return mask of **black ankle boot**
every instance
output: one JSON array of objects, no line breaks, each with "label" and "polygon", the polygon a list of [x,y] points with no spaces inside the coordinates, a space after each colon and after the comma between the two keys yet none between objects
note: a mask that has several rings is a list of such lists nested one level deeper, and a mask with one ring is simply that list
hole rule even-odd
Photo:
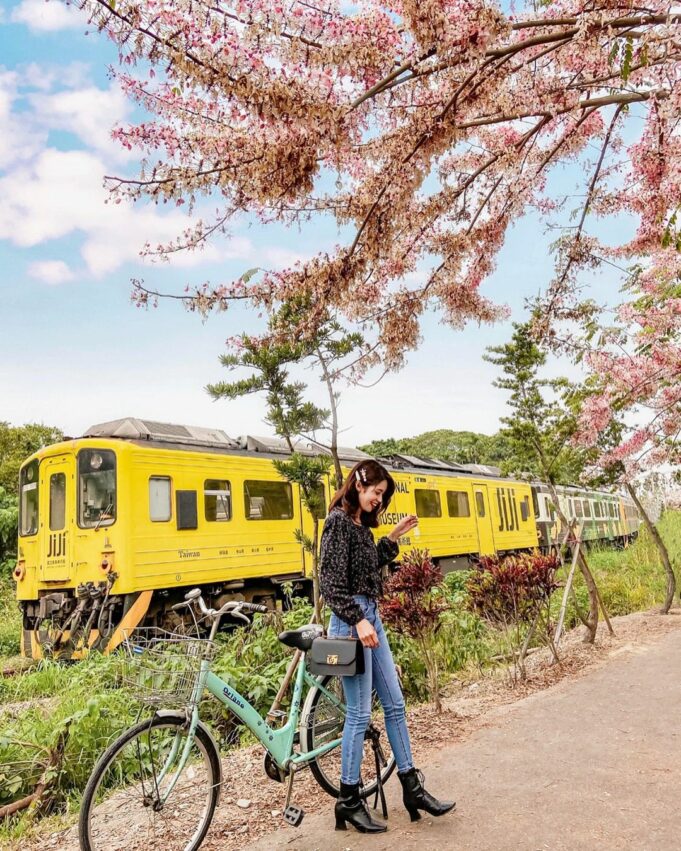
[{"label": "black ankle boot", "polygon": [[335,805],[336,830],[346,830],[346,820],[361,833],[378,833],[387,831],[387,826],[381,822],[373,820],[364,802],[359,795],[359,784],[347,784],[341,783],[340,795]]},{"label": "black ankle boot", "polygon": [[403,773],[397,772],[403,788],[403,803],[409,814],[412,822],[417,821],[421,818],[419,810],[423,810],[432,816],[441,816],[455,808],[455,802],[447,801],[439,801],[426,791],[423,785],[424,781],[423,774],[415,768]]}]

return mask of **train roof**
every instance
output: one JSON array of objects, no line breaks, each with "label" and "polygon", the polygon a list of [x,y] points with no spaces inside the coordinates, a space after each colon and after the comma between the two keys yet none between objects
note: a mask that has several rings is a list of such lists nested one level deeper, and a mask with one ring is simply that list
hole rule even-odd
[{"label": "train roof", "polygon": [[[221,452],[236,452],[259,453],[269,456],[289,454],[289,445],[283,438],[243,435],[233,438],[220,429],[166,423],[129,417],[90,426],[82,436],[124,440],[136,443],[145,443],[160,447],[193,449],[197,450],[204,449]],[[476,464],[461,464],[425,457],[403,454],[394,454],[380,459],[391,469],[419,474],[453,474],[483,477],[503,478],[498,467]],[[328,447],[312,439],[294,441],[294,450],[306,455],[331,454]],[[353,464],[373,456],[354,447],[337,447],[340,461]]]},{"label": "train roof", "polygon": [[[136,443],[145,442],[155,446],[166,446],[170,448],[202,449],[222,451],[238,451],[271,455],[289,454],[290,450],[287,442],[283,438],[244,435],[233,438],[220,429],[166,423],[129,417],[90,426],[84,433],[83,437],[94,437],[120,439]],[[311,439],[294,441],[294,451],[308,455],[330,454],[328,447]],[[340,460],[352,463],[373,457],[368,454],[352,447],[339,447],[338,452]]]},{"label": "train roof", "polygon": [[[243,435],[233,438],[220,429],[166,423],[129,417],[90,426],[84,433],[85,438],[95,437],[124,440],[134,443],[142,443],[161,448],[172,448],[198,451],[204,449],[222,454],[259,454],[266,458],[290,454],[289,446],[283,438]],[[397,453],[378,459],[394,472],[407,472],[417,475],[453,475],[467,477],[500,479],[548,489],[544,482],[504,477],[499,467],[479,464],[462,464],[426,457]],[[331,454],[328,447],[312,439],[294,441],[294,451],[308,455]],[[351,465],[373,456],[353,447],[337,447],[340,461]],[[569,491],[599,493],[605,496],[621,496],[612,492],[596,491],[571,485],[561,485],[556,488],[564,494]]]}]

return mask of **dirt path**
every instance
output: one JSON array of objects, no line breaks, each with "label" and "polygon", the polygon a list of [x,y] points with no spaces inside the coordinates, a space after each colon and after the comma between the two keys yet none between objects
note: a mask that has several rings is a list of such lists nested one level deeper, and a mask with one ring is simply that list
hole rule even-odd
[{"label": "dirt path", "polygon": [[[540,651],[529,659],[529,682],[513,691],[498,677],[451,684],[441,717],[424,705],[408,712],[416,762],[426,773],[432,792],[457,799],[457,812],[438,820],[427,818],[412,826],[400,804],[396,777],[386,786],[390,810],[389,833],[373,838],[333,831],[332,801],[305,771],[296,782],[294,800],[308,812],[300,829],[282,826],[283,787],[266,779],[262,770],[262,751],[258,746],[234,751],[223,760],[223,788],[220,802],[202,851],[233,851],[247,847],[259,851],[402,851],[408,849],[461,849],[467,851],[584,851],[631,849],[681,849],[681,829],[675,807],[681,772],[681,734],[675,729],[681,713],[681,682],[678,675],[681,650],[681,611],[666,617],[642,613],[614,619],[615,639],[601,627],[595,647],[581,644],[581,629],[570,632],[561,648],[562,666],[549,666],[549,655]],[[46,820],[32,836],[8,847],[13,851],[78,851],[76,829]],[[145,851],[168,851],[160,842],[147,842]]]},{"label": "dirt path", "polygon": [[681,848],[681,828],[678,811],[678,790],[681,783],[681,678],[679,672],[681,629],[616,649],[608,662],[575,681],[565,680],[554,688],[530,696],[495,713],[494,725],[477,731],[466,742],[446,746],[422,764],[433,792],[457,798],[457,813],[438,819],[426,818],[413,826],[399,803],[397,782],[389,782],[389,832],[376,838],[333,831],[331,807],[308,818],[298,830],[285,827],[249,846],[249,851],[314,851],[438,849],[465,849],[469,851],[568,851],[601,849],[674,850]]}]

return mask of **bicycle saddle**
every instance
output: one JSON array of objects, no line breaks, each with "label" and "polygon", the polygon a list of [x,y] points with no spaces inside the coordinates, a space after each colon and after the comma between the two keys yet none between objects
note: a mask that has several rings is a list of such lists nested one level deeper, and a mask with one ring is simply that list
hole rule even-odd
[{"label": "bicycle saddle", "polygon": [[323,635],[323,627],[318,624],[308,624],[293,630],[288,630],[279,634],[278,638],[281,642],[290,647],[296,648],[302,651],[308,651],[311,647],[313,640]]}]

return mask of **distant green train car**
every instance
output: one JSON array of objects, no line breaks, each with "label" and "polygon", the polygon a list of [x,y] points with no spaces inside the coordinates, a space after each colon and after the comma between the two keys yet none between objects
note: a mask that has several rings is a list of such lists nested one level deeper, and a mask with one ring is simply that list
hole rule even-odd
[{"label": "distant green train car", "polygon": [[[560,507],[569,522],[576,521],[578,527],[581,531],[581,539],[588,543],[598,540],[619,545],[625,545],[635,539],[638,534],[641,521],[633,501],[627,496],[621,494],[582,489],[576,487],[556,486],[556,491]],[[536,518],[540,548],[546,549],[558,542],[563,535],[560,519],[553,503],[553,498],[547,485],[543,483],[532,483],[534,513]]]}]

